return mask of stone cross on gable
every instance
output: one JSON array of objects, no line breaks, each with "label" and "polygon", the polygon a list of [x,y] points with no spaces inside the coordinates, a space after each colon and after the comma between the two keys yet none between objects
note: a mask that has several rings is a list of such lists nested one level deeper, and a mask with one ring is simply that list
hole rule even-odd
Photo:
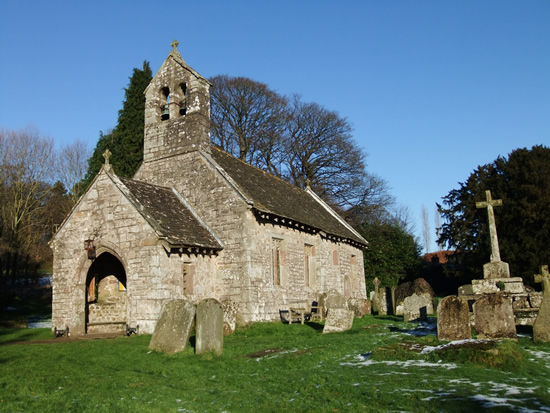
[{"label": "stone cross on gable", "polygon": [[494,200],[492,199],[490,190],[486,190],[486,201],[476,202],[476,208],[487,208],[488,212],[489,227],[490,233],[491,251],[491,262],[496,262],[501,261],[495,220],[494,215],[493,207],[498,206],[502,206],[502,200]]},{"label": "stone cross on gable", "polygon": [[109,160],[112,154],[110,150],[109,149],[105,149],[107,150],[103,153],[103,157],[105,158],[105,165],[106,167],[110,165]]},{"label": "stone cross on gable", "polygon": [[548,269],[548,265],[545,265],[541,266],[541,273],[535,275],[534,279],[536,283],[542,283],[543,289],[543,294],[548,297],[550,294],[550,274]]}]

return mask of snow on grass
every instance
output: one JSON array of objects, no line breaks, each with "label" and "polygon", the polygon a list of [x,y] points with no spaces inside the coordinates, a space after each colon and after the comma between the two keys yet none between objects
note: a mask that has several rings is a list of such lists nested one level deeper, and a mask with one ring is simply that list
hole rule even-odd
[{"label": "snow on grass", "polygon": [[[356,356],[357,362],[344,362],[339,364],[342,366],[359,367],[363,367],[375,365],[382,365],[399,367],[404,369],[412,367],[427,367],[431,368],[436,367],[443,368],[448,370],[457,368],[458,366],[454,363],[445,363],[439,362],[435,363],[422,360],[409,360],[401,361],[395,360],[375,361],[370,359],[370,352],[362,355]],[[399,372],[392,372],[392,374],[399,374]]]},{"label": "snow on grass", "polygon": [[421,351],[421,354],[427,354],[435,351],[453,348],[459,348],[464,346],[468,344],[477,344],[494,343],[494,340],[486,339],[467,339],[463,340],[458,340],[449,342],[449,343],[437,346],[424,346]]},{"label": "snow on grass", "polygon": [[532,361],[539,360],[543,362],[545,364],[546,368],[550,369],[550,353],[540,350],[536,350],[526,349],[526,351],[534,358],[530,359]]}]

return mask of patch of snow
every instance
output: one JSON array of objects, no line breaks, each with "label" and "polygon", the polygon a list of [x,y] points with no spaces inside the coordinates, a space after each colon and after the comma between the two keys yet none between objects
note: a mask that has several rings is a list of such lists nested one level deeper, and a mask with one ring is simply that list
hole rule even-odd
[{"label": "patch of snow", "polygon": [[494,342],[494,340],[486,339],[465,339],[463,340],[458,340],[449,342],[449,343],[437,346],[426,346],[422,349],[421,354],[427,354],[439,350],[447,349],[455,347],[459,347],[465,344],[474,344],[489,343]]},{"label": "patch of snow", "polygon": [[340,363],[340,365],[345,366],[368,366],[378,364],[384,364],[388,366],[395,366],[404,368],[415,367],[438,367],[448,369],[448,370],[457,368],[458,366],[454,363],[434,363],[421,360],[392,361],[384,361],[362,360],[361,359],[357,362]]}]

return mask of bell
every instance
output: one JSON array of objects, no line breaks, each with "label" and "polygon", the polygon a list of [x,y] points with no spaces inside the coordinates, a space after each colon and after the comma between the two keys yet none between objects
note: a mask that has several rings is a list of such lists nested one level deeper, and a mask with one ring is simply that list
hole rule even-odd
[{"label": "bell", "polygon": [[169,119],[170,115],[169,106],[167,105],[166,104],[163,108],[163,110],[161,116],[161,120],[165,120]]}]

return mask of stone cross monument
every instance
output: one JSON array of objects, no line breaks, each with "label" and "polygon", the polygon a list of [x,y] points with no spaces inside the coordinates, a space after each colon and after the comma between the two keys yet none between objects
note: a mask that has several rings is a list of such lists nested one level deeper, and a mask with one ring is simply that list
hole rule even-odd
[{"label": "stone cross monument", "polygon": [[535,275],[535,282],[540,282],[543,286],[543,299],[537,315],[537,317],[533,326],[533,338],[534,342],[550,342],[550,275],[548,269],[548,265],[541,266],[541,274]]},{"label": "stone cross monument", "polygon": [[486,190],[486,201],[476,202],[476,208],[487,208],[490,234],[491,252],[490,262],[484,265],[484,279],[503,278],[510,278],[510,272],[508,263],[501,261],[500,254],[493,207],[498,206],[502,206],[502,200],[493,200],[490,191]]},{"label": "stone cross monument", "polygon": [[542,283],[543,292],[543,296],[545,297],[549,297],[550,295],[550,274],[548,269],[548,265],[545,265],[541,266],[541,273],[536,275],[535,275],[534,279],[536,283]]}]

